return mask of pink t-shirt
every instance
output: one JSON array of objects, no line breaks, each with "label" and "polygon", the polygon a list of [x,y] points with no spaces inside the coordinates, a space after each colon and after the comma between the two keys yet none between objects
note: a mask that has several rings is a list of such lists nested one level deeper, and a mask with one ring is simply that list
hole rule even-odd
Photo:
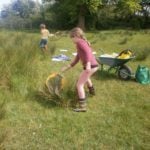
[{"label": "pink t-shirt", "polygon": [[98,64],[95,57],[92,53],[92,49],[91,48],[87,42],[88,41],[82,40],[84,39],[79,39],[76,44],[77,52],[77,54],[75,58],[71,64],[72,67],[77,64],[79,60],[80,60],[84,68],[85,67],[86,67],[87,62],[90,62],[91,64],[91,66],[99,65]]}]

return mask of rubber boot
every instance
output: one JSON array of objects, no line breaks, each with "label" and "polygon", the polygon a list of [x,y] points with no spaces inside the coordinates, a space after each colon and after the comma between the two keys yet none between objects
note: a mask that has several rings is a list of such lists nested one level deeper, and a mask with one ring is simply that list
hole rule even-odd
[{"label": "rubber boot", "polygon": [[79,99],[79,108],[75,108],[74,111],[77,112],[86,112],[87,111],[86,106],[86,100],[84,99]]},{"label": "rubber boot", "polygon": [[93,86],[92,87],[88,87],[89,90],[89,94],[94,95],[95,95],[95,90]]}]

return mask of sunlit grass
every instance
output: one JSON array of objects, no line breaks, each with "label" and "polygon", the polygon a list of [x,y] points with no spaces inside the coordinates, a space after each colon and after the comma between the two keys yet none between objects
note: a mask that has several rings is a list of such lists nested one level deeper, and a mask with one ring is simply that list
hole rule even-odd
[{"label": "sunlit grass", "polygon": [[[65,49],[69,51],[63,53],[71,58],[75,57],[71,54],[75,51],[75,47],[65,31],[63,35],[57,35],[58,37],[50,39],[48,44],[49,50],[48,54],[43,55],[39,47],[40,34],[32,33],[5,31],[1,31],[0,42],[0,75],[0,116],[3,116],[0,122],[0,130],[5,131],[0,133],[0,145],[2,142],[4,148],[7,150],[15,149],[16,150],[32,150],[66,149],[64,150],[77,149],[111,150],[122,149],[149,149],[149,127],[150,123],[149,118],[149,100],[150,94],[149,89],[149,85],[142,85],[138,83],[133,79],[126,81],[121,81],[113,71],[109,73],[106,71],[99,70],[92,78],[96,91],[96,96],[92,97],[87,96],[88,111],[85,113],[76,113],[72,111],[72,106],[68,102],[69,100],[76,99],[75,94],[75,84],[78,76],[82,69],[79,63],[74,69],[67,72],[63,75],[66,80],[66,85],[68,85],[63,92],[64,105],[54,105],[50,100],[39,93],[42,90],[46,80],[49,75],[55,72],[59,73],[62,66],[63,66],[71,62],[54,62],[50,60],[53,55],[61,54],[60,49]],[[149,44],[150,38],[149,36],[150,30],[141,31],[119,30],[108,31],[99,31],[94,33],[90,32],[86,33],[87,38],[91,42],[93,49],[97,52],[96,57],[103,53],[107,53],[110,54],[114,52],[118,53],[125,49],[129,48],[135,53],[137,58],[127,64],[132,68],[133,72],[135,72],[138,65],[141,64],[150,67],[149,54]],[[138,59],[140,57],[143,59]]]}]

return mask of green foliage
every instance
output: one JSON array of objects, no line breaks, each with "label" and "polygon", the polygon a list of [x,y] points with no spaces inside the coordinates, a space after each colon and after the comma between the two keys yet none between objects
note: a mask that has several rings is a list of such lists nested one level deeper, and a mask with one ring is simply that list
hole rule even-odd
[{"label": "green foliage", "polygon": [[13,13],[18,15],[22,18],[27,18],[28,17],[33,13],[35,12],[33,11],[35,7],[35,2],[31,0],[22,0],[24,1],[20,0],[15,0],[17,1],[13,1],[12,5],[12,9]]},{"label": "green foliage", "polygon": [[[86,17],[88,14],[89,13],[93,15],[93,14],[96,15],[98,8],[102,3],[100,0],[88,0],[90,1],[84,0],[78,0],[74,1],[70,0],[62,0],[64,1],[59,1],[51,7],[54,7],[53,10],[55,12],[56,18],[61,19],[60,22],[61,23],[65,25],[65,23],[68,27],[70,27],[68,26],[73,24],[75,26],[79,20],[79,16],[81,16]],[[50,0],[45,0],[48,1]],[[67,25],[66,23],[67,21]]]},{"label": "green foliage", "polygon": [[133,15],[136,11],[140,11],[141,9],[140,1],[142,0],[121,0],[119,1],[118,2],[117,6],[118,10],[120,10],[122,16],[131,15]]},{"label": "green foliage", "polygon": [[[84,5],[86,4],[88,9],[90,13],[96,14],[98,9],[101,4],[102,6],[102,0],[92,0],[86,1],[88,0],[83,0],[82,4],[81,1],[79,0],[79,5]],[[81,4],[80,4],[80,3],[81,3]]]},{"label": "green foliage", "polygon": [[75,1],[69,0],[43,0],[41,4],[32,0],[27,0],[19,1],[15,0],[10,3],[7,7],[4,7],[1,13],[0,27],[15,29],[29,29],[38,28],[40,23],[43,22],[48,26],[48,28],[67,30],[75,26],[79,26],[85,29],[85,28],[93,30],[94,29],[103,29],[122,28],[126,28],[131,27],[135,29],[145,28],[149,28],[150,23],[149,14],[149,2],[146,0],[106,0],[73,0]]},{"label": "green foliage", "polygon": [[32,23],[33,23],[32,19],[36,16],[37,18],[39,17],[38,13],[40,13],[40,7],[39,3],[34,2],[36,1],[30,0],[14,0],[7,6],[2,9],[2,12],[0,26],[14,29],[15,28],[19,29],[32,28]]}]

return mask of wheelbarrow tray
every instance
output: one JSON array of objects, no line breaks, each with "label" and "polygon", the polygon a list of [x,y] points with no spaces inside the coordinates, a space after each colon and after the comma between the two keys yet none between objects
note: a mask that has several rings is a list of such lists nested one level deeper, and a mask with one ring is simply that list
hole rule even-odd
[{"label": "wheelbarrow tray", "polygon": [[100,62],[100,64],[104,65],[102,64],[107,65],[111,67],[116,67],[121,66],[127,62],[134,58],[135,57],[131,57],[126,59],[115,58],[109,57],[105,57],[102,56],[98,57],[98,61]]}]

